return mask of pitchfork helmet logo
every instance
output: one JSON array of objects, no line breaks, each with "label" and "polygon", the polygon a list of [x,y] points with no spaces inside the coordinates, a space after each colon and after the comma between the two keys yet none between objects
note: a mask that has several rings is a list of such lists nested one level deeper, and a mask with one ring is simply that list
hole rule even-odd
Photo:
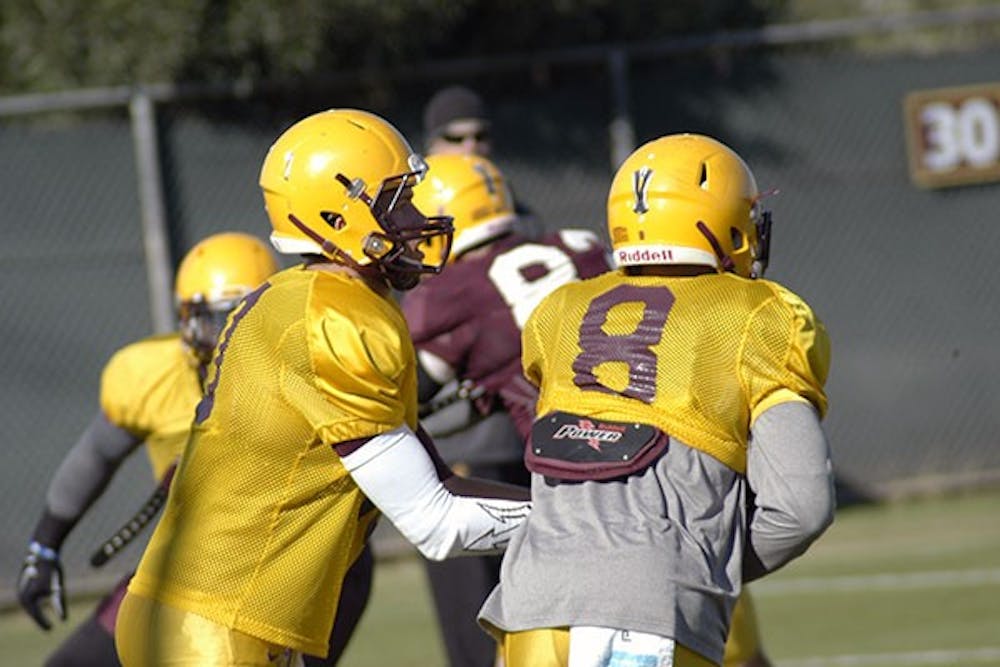
[{"label": "pitchfork helmet logo", "polygon": [[647,195],[653,170],[647,166],[644,166],[633,172],[633,186],[635,197],[635,203],[632,210],[639,215],[649,211]]}]

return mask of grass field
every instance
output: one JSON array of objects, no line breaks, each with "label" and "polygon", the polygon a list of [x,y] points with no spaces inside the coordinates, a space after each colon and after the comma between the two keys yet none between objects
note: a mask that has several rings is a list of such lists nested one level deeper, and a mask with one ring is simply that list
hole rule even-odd
[{"label": "grass field", "polygon": [[[753,587],[766,647],[778,667],[847,667],[933,665],[945,667],[1000,667],[1000,490],[889,505],[852,507],[841,511],[834,525],[805,557]],[[376,571],[375,592],[367,613],[343,663],[349,667],[437,667],[444,664],[420,564],[410,558],[380,563]],[[4,664],[24,666],[41,665],[44,655],[69,629],[64,627],[48,635],[37,630],[23,614],[0,614],[0,646],[4,646]],[[72,619],[81,619],[89,612],[93,601],[71,606]]]}]

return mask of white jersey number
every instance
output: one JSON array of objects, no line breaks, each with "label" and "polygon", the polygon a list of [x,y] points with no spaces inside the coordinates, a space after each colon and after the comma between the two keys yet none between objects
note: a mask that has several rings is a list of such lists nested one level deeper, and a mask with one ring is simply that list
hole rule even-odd
[{"label": "white jersey number", "polygon": [[[522,329],[531,313],[546,296],[560,286],[578,279],[578,274],[572,259],[560,248],[556,246],[526,243],[497,256],[489,269],[488,276],[511,309],[517,326]],[[573,250],[584,251],[600,243],[596,235],[586,230],[562,230],[560,234],[561,241]],[[524,270],[535,266],[543,267],[545,273],[536,277],[526,277]]]}]

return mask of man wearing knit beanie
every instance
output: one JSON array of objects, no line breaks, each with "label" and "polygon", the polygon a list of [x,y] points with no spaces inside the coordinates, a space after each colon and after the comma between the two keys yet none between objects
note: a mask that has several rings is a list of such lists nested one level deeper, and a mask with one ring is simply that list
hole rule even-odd
[{"label": "man wearing knit beanie", "polygon": [[482,98],[474,91],[461,85],[454,85],[439,90],[431,97],[424,110],[424,133],[427,143],[426,150],[428,154],[454,153],[476,155],[487,157],[491,154],[490,120]]}]

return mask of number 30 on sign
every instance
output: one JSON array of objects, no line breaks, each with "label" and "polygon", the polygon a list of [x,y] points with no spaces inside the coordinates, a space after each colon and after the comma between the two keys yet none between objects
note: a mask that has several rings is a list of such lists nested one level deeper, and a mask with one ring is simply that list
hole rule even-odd
[{"label": "number 30 on sign", "polygon": [[1000,83],[913,92],[906,96],[904,105],[907,129],[907,142],[911,177],[918,186],[933,188],[1000,180]]}]

